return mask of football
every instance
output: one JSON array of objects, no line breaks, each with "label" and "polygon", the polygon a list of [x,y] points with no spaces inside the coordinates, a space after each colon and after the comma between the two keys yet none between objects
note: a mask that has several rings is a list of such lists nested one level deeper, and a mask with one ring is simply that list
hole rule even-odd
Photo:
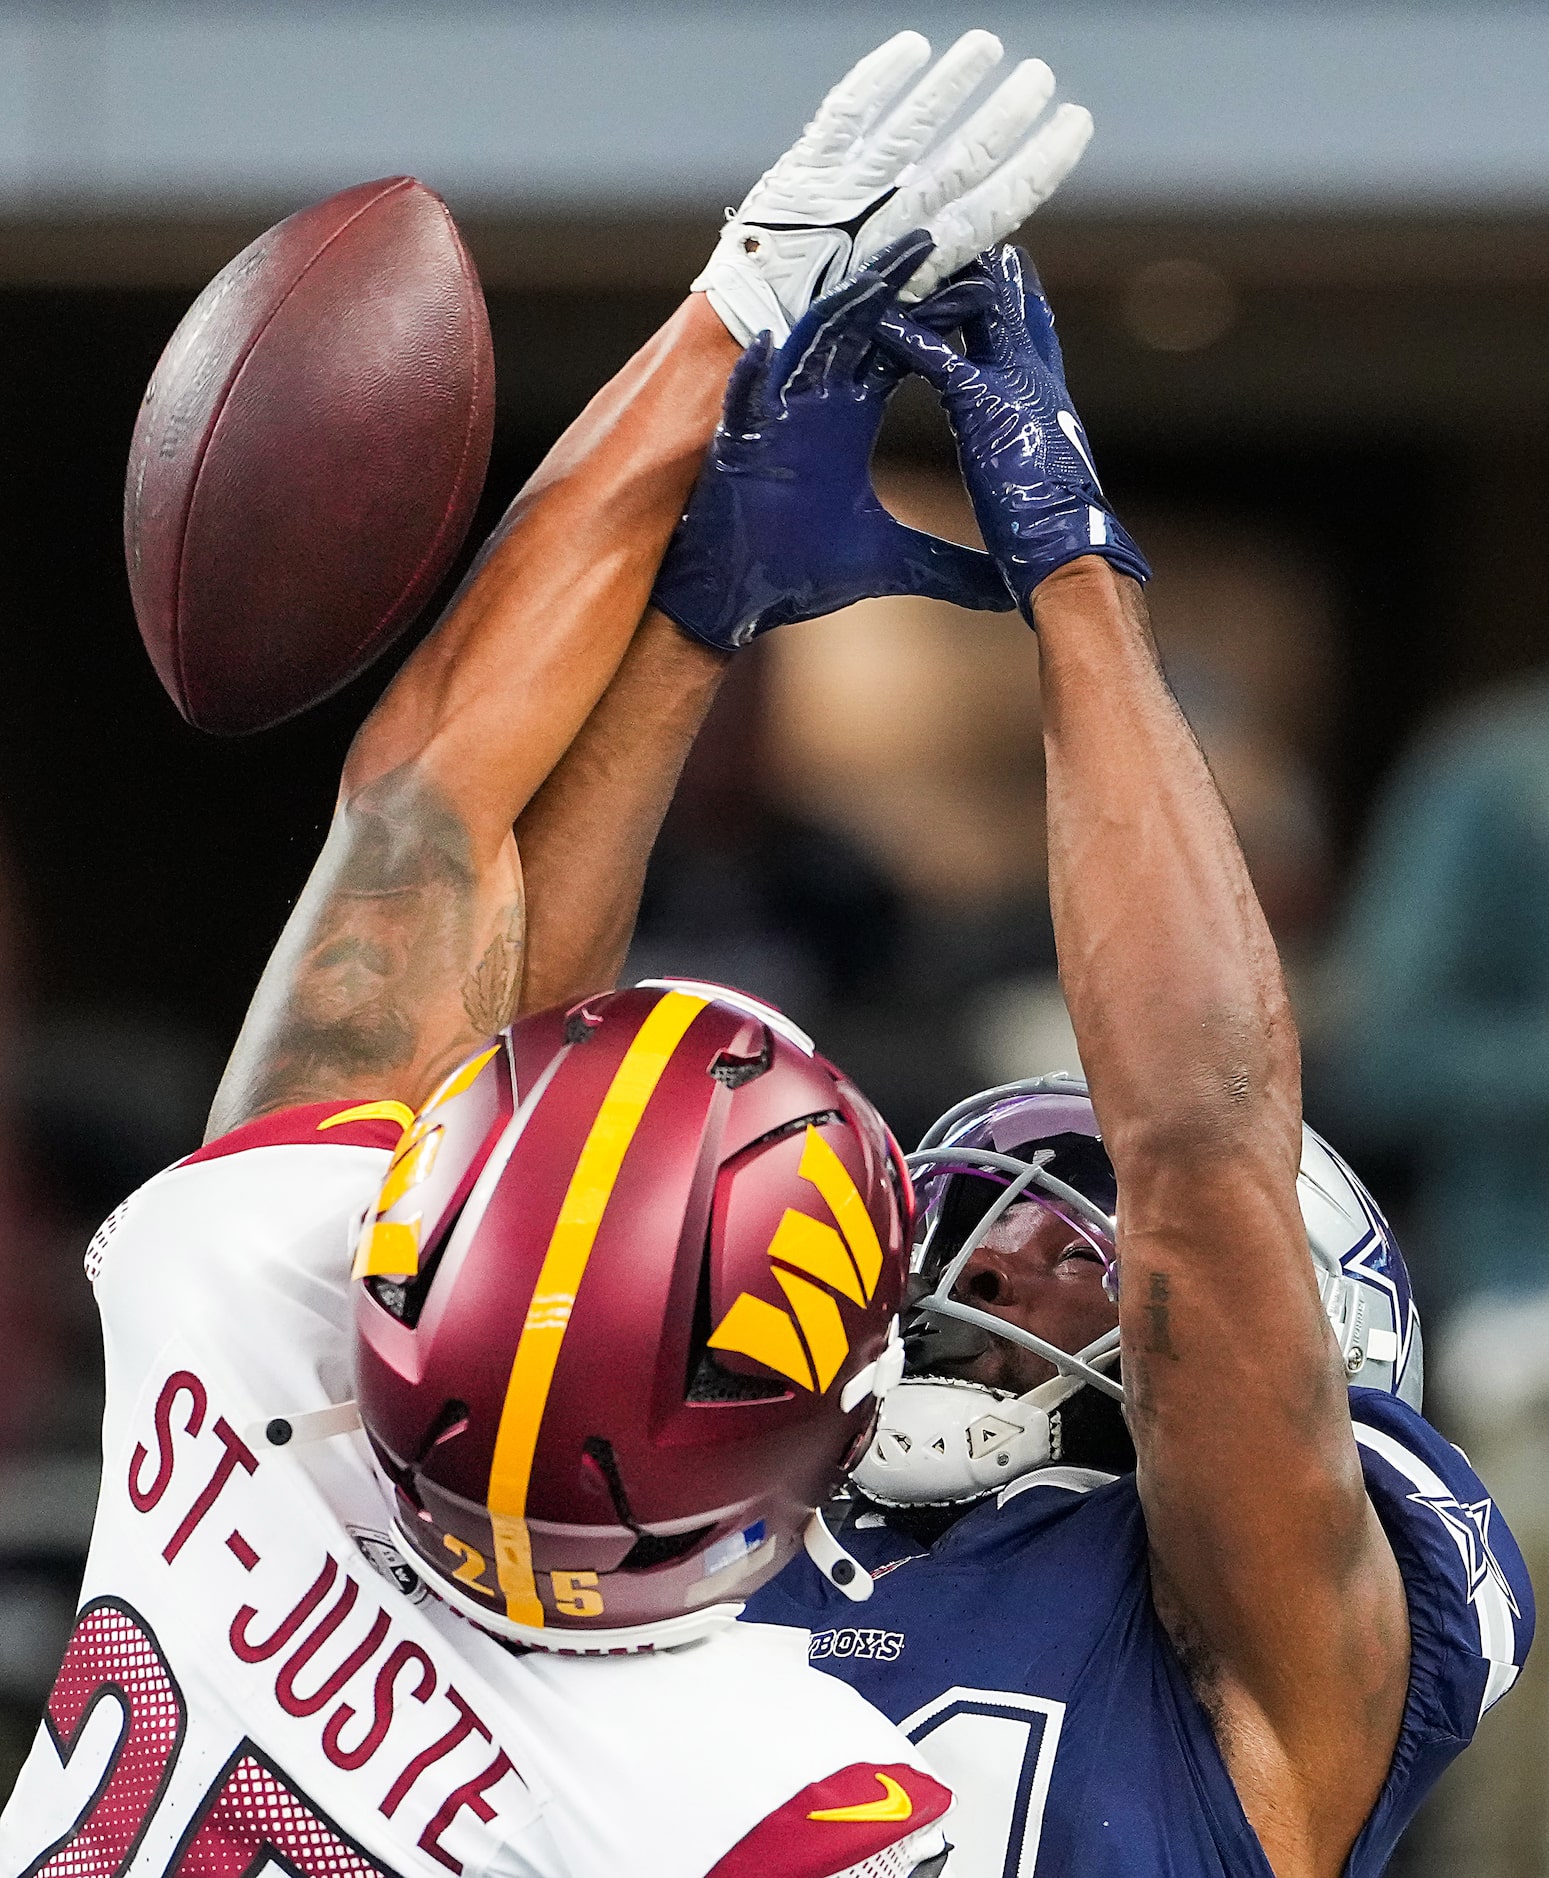
[{"label": "football", "polygon": [[165,687],[188,722],[208,731],[237,734],[266,728],[322,700],[364,669],[418,616],[464,541],[487,470],[494,418],[494,370],[488,319],[478,277],[445,203],[415,178],[397,177],[351,187],[280,222],[238,255],[202,292],[166,346],[143,399],[131,446],[124,502],[129,584],[142,637]]}]

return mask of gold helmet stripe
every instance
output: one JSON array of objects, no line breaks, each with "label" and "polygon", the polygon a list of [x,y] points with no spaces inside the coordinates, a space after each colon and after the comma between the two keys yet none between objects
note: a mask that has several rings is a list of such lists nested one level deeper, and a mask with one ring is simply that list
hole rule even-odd
[{"label": "gold helmet stripe", "polygon": [[532,1467],[544,1411],[570,1315],[623,1160],[657,1084],[691,1023],[709,1000],[671,990],[653,1006],[619,1064],[580,1153],[554,1227],[516,1349],[495,1445],[488,1499],[494,1529],[497,1573],[511,1619],[539,1628],[546,1622],[537,1591],[525,1514]]}]

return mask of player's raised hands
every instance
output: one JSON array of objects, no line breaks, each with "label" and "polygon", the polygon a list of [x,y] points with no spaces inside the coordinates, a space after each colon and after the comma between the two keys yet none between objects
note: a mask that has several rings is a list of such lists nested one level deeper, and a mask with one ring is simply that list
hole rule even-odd
[{"label": "player's raised hands", "polygon": [[767,329],[780,344],[810,304],[908,230],[926,228],[936,244],[904,289],[904,299],[920,300],[982,250],[1012,233],[1052,193],[1081,157],[1093,130],[1090,114],[1069,103],[1044,116],[1055,87],[1054,75],[1042,60],[1023,60],[954,133],[948,129],[961,107],[1004,56],[1000,40],[980,29],[963,36],[932,66],[930,42],[916,32],[901,32],[861,60],[829,93],[796,143],[755,185],[725,226],[709,263],[694,283],[741,344]]},{"label": "player's raised hands", "polygon": [[[930,252],[930,237],[917,230],[892,244],[855,278],[809,310],[777,352],[763,333],[734,368],[719,426],[685,515],[669,547],[652,597],[653,603],[693,636],[722,650],[733,650],[775,626],[827,614],[862,598],[893,594],[925,595],[979,610],[1010,610],[1012,599],[990,556],[906,527],[888,514],[874,492],[868,465],[888,400],[905,370],[875,348],[876,329],[902,287]],[[945,289],[917,311],[921,332],[952,327],[984,307],[990,294],[982,282],[967,282]]]},{"label": "player's raised hands", "polygon": [[1001,244],[963,272],[961,285],[979,285],[988,300],[963,323],[964,353],[960,353],[930,324],[895,308],[886,312],[878,325],[878,343],[927,379],[940,394],[952,424],[963,474],[984,539],[1027,617],[1033,590],[1055,568],[1082,555],[1096,554],[1139,581],[1150,578],[1149,564],[1113,513],[1099,480],[1083,426],[1071,403],[1051,308],[1031,265],[1017,248]]}]

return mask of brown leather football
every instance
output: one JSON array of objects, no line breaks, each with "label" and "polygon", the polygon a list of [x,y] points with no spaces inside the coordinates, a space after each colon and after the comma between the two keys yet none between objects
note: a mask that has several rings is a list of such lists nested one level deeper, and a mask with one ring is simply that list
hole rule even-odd
[{"label": "brown leather football", "polygon": [[130,586],[141,633],[160,677],[186,719],[209,732],[240,733],[265,728],[318,702],[365,668],[416,618],[465,539],[487,468],[494,420],[494,371],[488,319],[478,278],[444,202],[412,177],[397,177],[352,187],[279,223],[237,256],[205,289],[174,333],[155,370],[135,427],[126,484],[125,531]]}]

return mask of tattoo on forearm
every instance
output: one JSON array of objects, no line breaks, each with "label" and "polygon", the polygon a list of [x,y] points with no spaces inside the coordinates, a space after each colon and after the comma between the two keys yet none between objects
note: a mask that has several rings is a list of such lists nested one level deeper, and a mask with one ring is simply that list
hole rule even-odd
[{"label": "tattoo on forearm", "polygon": [[1147,1274],[1147,1289],[1144,1309],[1147,1327],[1147,1340],[1144,1346],[1146,1354],[1176,1360],[1178,1354],[1171,1339],[1170,1322],[1170,1279],[1167,1273],[1154,1271]]},{"label": "tattoo on forearm", "polygon": [[[321,859],[261,986],[217,1104],[212,1126],[368,1085],[388,1095],[409,1079],[425,1081],[502,1025],[521,977],[523,912],[520,893],[504,913],[501,931],[470,974],[480,884],[465,826],[434,786],[407,764],[361,792],[338,816]],[[470,1029],[460,1029],[458,995]]]},{"label": "tattoo on forearm", "polygon": [[462,992],[462,1006],[472,1029],[481,1035],[492,1035],[511,1022],[516,1014],[521,990],[525,947],[525,899],[520,893],[509,906],[503,930],[491,941],[475,969],[465,979]]}]

